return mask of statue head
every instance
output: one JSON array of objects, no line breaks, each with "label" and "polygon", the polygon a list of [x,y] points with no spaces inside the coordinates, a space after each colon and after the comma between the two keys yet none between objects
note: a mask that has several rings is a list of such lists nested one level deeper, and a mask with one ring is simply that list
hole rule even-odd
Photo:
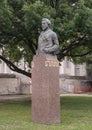
[{"label": "statue head", "polygon": [[45,18],[43,18],[42,21],[42,29],[43,31],[47,30],[50,26],[51,25],[51,21],[49,19]]}]

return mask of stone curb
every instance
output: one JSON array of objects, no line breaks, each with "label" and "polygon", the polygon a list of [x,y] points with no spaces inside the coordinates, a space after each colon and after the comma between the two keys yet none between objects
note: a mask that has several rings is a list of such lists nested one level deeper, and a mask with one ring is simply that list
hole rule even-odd
[{"label": "stone curb", "polygon": [[5,100],[30,100],[31,99],[31,95],[0,95],[0,101]]}]

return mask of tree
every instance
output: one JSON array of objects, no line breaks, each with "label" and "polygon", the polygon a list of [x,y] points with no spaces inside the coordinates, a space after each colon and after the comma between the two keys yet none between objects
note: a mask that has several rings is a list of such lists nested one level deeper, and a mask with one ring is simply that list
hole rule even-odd
[{"label": "tree", "polygon": [[74,62],[84,62],[90,59],[92,54],[92,44],[91,46],[92,38],[92,1],[90,0],[86,1],[86,0],[56,0],[11,0],[13,1],[7,0],[1,0],[0,3],[0,46],[2,50],[2,55],[0,55],[0,59],[4,61],[13,71],[16,71],[30,77],[32,75],[28,72],[24,72],[26,71],[21,69],[14,65],[14,63],[19,61],[22,58],[24,58],[26,63],[28,63],[29,67],[31,66],[30,63],[31,65],[32,58],[36,51],[37,47],[37,41],[39,33],[41,29],[41,20],[44,16],[50,19],[52,23],[52,27],[53,29],[57,34],[59,39],[60,47],[60,52],[58,55],[58,59],[61,60],[66,56],[73,59]]}]

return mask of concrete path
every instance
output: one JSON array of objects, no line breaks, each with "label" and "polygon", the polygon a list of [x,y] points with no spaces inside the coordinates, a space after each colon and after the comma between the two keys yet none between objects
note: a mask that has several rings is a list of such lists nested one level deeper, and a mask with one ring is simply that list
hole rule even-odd
[{"label": "concrete path", "polygon": [[31,95],[0,95],[0,101],[5,100],[30,100],[31,99]]},{"label": "concrete path", "polygon": [[[31,95],[0,95],[0,101],[5,100],[31,100]],[[92,97],[92,94],[62,94],[59,96],[83,96],[86,97],[84,96],[88,97]]]},{"label": "concrete path", "polygon": [[59,96],[83,96],[86,97],[84,96],[88,97],[92,97],[92,93],[90,94],[84,93],[86,94],[62,94]]}]

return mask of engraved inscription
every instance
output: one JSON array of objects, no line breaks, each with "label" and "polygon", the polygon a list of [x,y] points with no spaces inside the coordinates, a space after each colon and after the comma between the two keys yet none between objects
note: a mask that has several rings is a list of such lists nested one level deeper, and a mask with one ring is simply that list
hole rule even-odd
[{"label": "engraved inscription", "polygon": [[32,60],[31,65],[31,67],[34,68],[34,62]]},{"label": "engraved inscription", "polygon": [[59,62],[57,61],[47,60],[49,61],[45,61],[45,66],[48,67],[59,67]]}]

